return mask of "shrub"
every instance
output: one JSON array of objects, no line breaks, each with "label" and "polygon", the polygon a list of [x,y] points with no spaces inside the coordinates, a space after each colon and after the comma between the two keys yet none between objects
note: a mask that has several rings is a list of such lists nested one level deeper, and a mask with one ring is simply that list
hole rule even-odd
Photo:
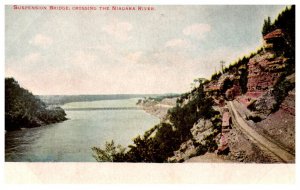
[{"label": "shrub", "polygon": [[277,111],[279,108],[284,99],[288,94],[289,91],[295,88],[295,84],[288,81],[284,79],[279,79],[279,80],[274,87],[274,91],[273,89],[272,94],[274,95],[276,102],[272,111],[273,112]]},{"label": "shrub", "polygon": [[111,162],[120,161],[124,159],[125,157],[125,151],[126,149],[120,145],[118,145],[116,146],[113,140],[110,142],[106,142],[105,147],[105,149],[102,149],[97,147],[93,147],[92,149],[93,153],[93,157],[99,162]]}]

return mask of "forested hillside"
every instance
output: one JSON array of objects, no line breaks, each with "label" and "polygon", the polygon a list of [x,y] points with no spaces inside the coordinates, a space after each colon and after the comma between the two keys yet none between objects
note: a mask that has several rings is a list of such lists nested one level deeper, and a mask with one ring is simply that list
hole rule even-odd
[{"label": "forested hillside", "polygon": [[18,129],[23,128],[29,128],[41,126],[47,124],[58,122],[66,120],[65,113],[63,109],[59,107],[46,107],[45,103],[41,101],[38,97],[34,96],[32,93],[25,89],[20,86],[17,81],[12,78],[6,78],[5,81],[5,130],[9,131]]}]

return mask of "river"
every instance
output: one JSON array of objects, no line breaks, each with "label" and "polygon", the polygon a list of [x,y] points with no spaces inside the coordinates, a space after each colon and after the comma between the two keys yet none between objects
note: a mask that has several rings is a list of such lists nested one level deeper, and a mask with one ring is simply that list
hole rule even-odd
[{"label": "river", "polygon": [[107,100],[87,102],[76,102],[68,103],[62,106],[66,111],[68,120],[63,122],[40,127],[9,132],[5,134],[5,161],[30,162],[96,162],[93,157],[91,148],[94,146],[103,147],[106,141],[114,140],[118,144],[125,146],[132,144],[132,139],[139,134],[142,134],[153,126],[159,123],[159,119],[149,114],[142,110],[136,109],[131,109],[136,107],[137,99],[127,99],[123,100]]}]

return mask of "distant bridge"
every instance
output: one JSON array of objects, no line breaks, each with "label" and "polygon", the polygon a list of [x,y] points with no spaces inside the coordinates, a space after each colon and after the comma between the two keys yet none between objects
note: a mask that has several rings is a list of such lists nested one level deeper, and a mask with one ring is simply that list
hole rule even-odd
[{"label": "distant bridge", "polygon": [[99,108],[95,107],[97,108],[64,108],[65,111],[87,111],[102,110],[144,110],[140,107],[97,107]]}]

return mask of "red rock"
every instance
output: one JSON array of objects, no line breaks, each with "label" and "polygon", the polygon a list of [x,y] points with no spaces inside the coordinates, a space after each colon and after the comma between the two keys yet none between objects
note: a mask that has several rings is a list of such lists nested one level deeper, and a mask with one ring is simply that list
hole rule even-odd
[{"label": "red rock", "polygon": [[204,86],[204,91],[208,92],[211,91],[219,91],[220,90],[220,86],[218,82],[219,81],[211,81],[211,82],[205,85]]},{"label": "red rock", "polygon": [[229,112],[224,112],[223,116],[222,117],[222,128],[228,128],[230,125],[230,119]]},{"label": "red rock", "polygon": [[237,96],[241,95],[241,89],[239,85],[233,85],[233,87],[232,87],[225,92],[225,95],[228,100],[232,100]]},{"label": "red rock", "polygon": [[281,29],[277,29],[267,34],[262,38],[267,41],[267,40],[276,38],[280,38],[284,36],[284,34],[282,30]]},{"label": "red rock", "polygon": [[248,63],[248,81],[247,86],[248,90],[247,92],[247,96],[254,98],[258,97],[273,87],[282,73],[281,68],[283,67],[285,60],[284,58],[277,58],[274,60],[270,61],[269,57],[273,54],[266,52],[265,53],[261,55],[257,55],[250,59]]}]

